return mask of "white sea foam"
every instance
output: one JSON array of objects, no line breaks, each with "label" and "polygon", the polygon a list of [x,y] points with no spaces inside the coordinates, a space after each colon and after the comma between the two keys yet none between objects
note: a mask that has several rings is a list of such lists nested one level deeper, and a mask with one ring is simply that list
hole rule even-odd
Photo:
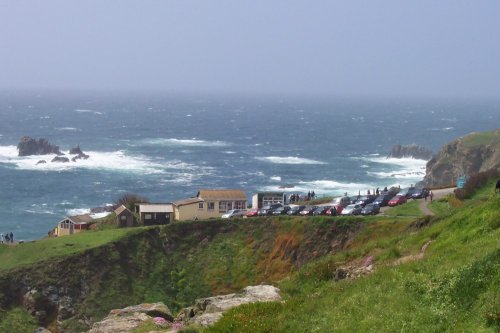
[{"label": "white sea foam", "polygon": [[88,109],[76,109],[73,111],[80,113],[92,113],[98,115],[102,115],[105,113],[98,111],[96,111]]},{"label": "white sea foam", "polygon": [[282,157],[276,156],[269,156],[267,157],[257,157],[255,158],[259,160],[277,164],[326,164],[325,162],[304,158],[293,156]]},{"label": "white sea foam", "polygon": [[188,146],[211,147],[223,147],[230,146],[230,144],[226,142],[222,141],[210,141],[202,140],[194,138],[190,139],[163,138],[155,138],[151,139],[145,139],[138,142],[132,145],[147,145],[170,146]]},{"label": "white sea foam", "polygon": [[90,214],[91,212],[89,208],[75,208],[73,209],[68,209],[66,212],[68,216],[82,215],[86,214]]},{"label": "white sea foam", "polygon": [[[144,156],[132,156],[123,151],[107,152],[85,151],[90,157],[87,159],[80,159],[75,162],[59,163],[55,163],[49,162],[57,155],[39,155],[22,157],[18,157],[17,146],[0,146],[0,163],[13,165],[18,169],[25,170],[48,171],[63,171],[77,168],[86,169],[96,169],[113,171],[132,172],[143,174],[163,174],[175,177],[179,171],[186,172],[192,172],[195,177],[211,174],[213,170],[209,167],[201,166],[197,166],[177,160],[154,162],[150,159]],[[44,160],[48,163],[36,164],[39,160]],[[66,155],[70,159],[72,155]]]},{"label": "white sea foam", "polygon": [[385,166],[384,170],[376,171],[367,171],[367,174],[374,177],[384,179],[403,179],[410,183],[414,183],[422,179],[425,174],[425,169],[427,161],[425,160],[410,158],[389,158],[368,156],[370,157],[354,158],[379,164]]},{"label": "white sea foam", "polygon": [[323,195],[338,195],[342,194],[346,192],[351,193],[358,193],[359,190],[363,193],[368,189],[375,187],[373,185],[360,183],[348,183],[340,182],[332,180],[315,180],[313,181],[300,181],[296,183],[291,184],[293,187],[282,188],[278,185],[274,185],[266,186],[261,189],[264,191],[279,191],[292,192],[294,193],[299,192],[304,193],[313,190],[316,194]]},{"label": "white sea foam", "polygon": [[272,180],[275,181],[280,181],[283,179],[279,176],[273,176],[269,178]]},{"label": "white sea foam", "polygon": [[76,131],[79,129],[72,127],[62,127],[60,128],[56,128],[56,130],[65,131]]}]

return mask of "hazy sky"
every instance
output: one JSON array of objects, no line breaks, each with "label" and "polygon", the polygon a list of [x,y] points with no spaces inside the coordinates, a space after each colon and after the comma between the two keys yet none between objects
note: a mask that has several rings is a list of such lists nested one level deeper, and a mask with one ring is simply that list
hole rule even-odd
[{"label": "hazy sky", "polygon": [[500,1],[421,0],[355,1],[191,0],[134,1],[122,0],[46,0],[40,1],[0,0],[0,89],[141,90],[239,92],[275,92],[365,95],[466,96],[500,96]]}]

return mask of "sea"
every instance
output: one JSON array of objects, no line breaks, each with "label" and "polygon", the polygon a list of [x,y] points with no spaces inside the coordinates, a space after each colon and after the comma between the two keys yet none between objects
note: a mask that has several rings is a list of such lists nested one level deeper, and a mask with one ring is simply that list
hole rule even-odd
[{"label": "sea", "polygon": [[[317,197],[351,194],[394,185],[404,187],[419,181],[424,177],[426,161],[411,158],[397,159],[386,157],[393,145],[415,143],[437,152],[443,144],[470,132],[496,129],[500,124],[500,100],[385,98],[270,95],[71,92],[0,92],[0,233],[13,232],[15,239],[28,241],[43,238],[64,216],[88,213],[90,208],[111,205],[124,194],[133,193],[155,202],[170,202],[195,196],[199,189],[231,188],[244,189],[249,198],[258,191],[280,191],[303,194],[313,190]],[[75,162],[36,164],[41,159],[49,161],[53,156],[18,157],[17,145],[22,136],[45,138],[65,151],[77,145],[91,158]]]}]

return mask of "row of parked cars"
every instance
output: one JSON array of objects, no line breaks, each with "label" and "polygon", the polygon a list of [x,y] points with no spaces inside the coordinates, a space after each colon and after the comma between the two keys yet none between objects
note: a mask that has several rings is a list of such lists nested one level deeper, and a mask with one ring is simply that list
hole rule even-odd
[{"label": "row of parked cars", "polygon": [[347,196],[335,198],[330,204],[318,206],[310,205],[298,205],[292,206],[277,204],[267,205],[259,209],[254,208],[247,211],[239,209],[230,210],[221,218],[244,217],[242,216],[250,217],[280,215],[300,215],[305,216],[328,215],[332,216],[341,215],[377,215],[380,211],[380,207],[388,206],[392,207],[406,203],[408,199],[416,199],[423,198],[429,195],[429,189],[412,187],[403,189],[393,187],[386,191],[382,192],[378,195],[365,195]]}]

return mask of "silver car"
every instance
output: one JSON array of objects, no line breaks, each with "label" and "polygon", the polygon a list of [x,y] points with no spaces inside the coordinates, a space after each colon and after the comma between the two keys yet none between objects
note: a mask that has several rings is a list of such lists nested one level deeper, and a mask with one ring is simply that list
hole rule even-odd
[{"label": "silver car", "polygon": [[350,204],[343,209],[341,215],[357,215],[361,214],[361,211],[363,207],[359,204]]}]

